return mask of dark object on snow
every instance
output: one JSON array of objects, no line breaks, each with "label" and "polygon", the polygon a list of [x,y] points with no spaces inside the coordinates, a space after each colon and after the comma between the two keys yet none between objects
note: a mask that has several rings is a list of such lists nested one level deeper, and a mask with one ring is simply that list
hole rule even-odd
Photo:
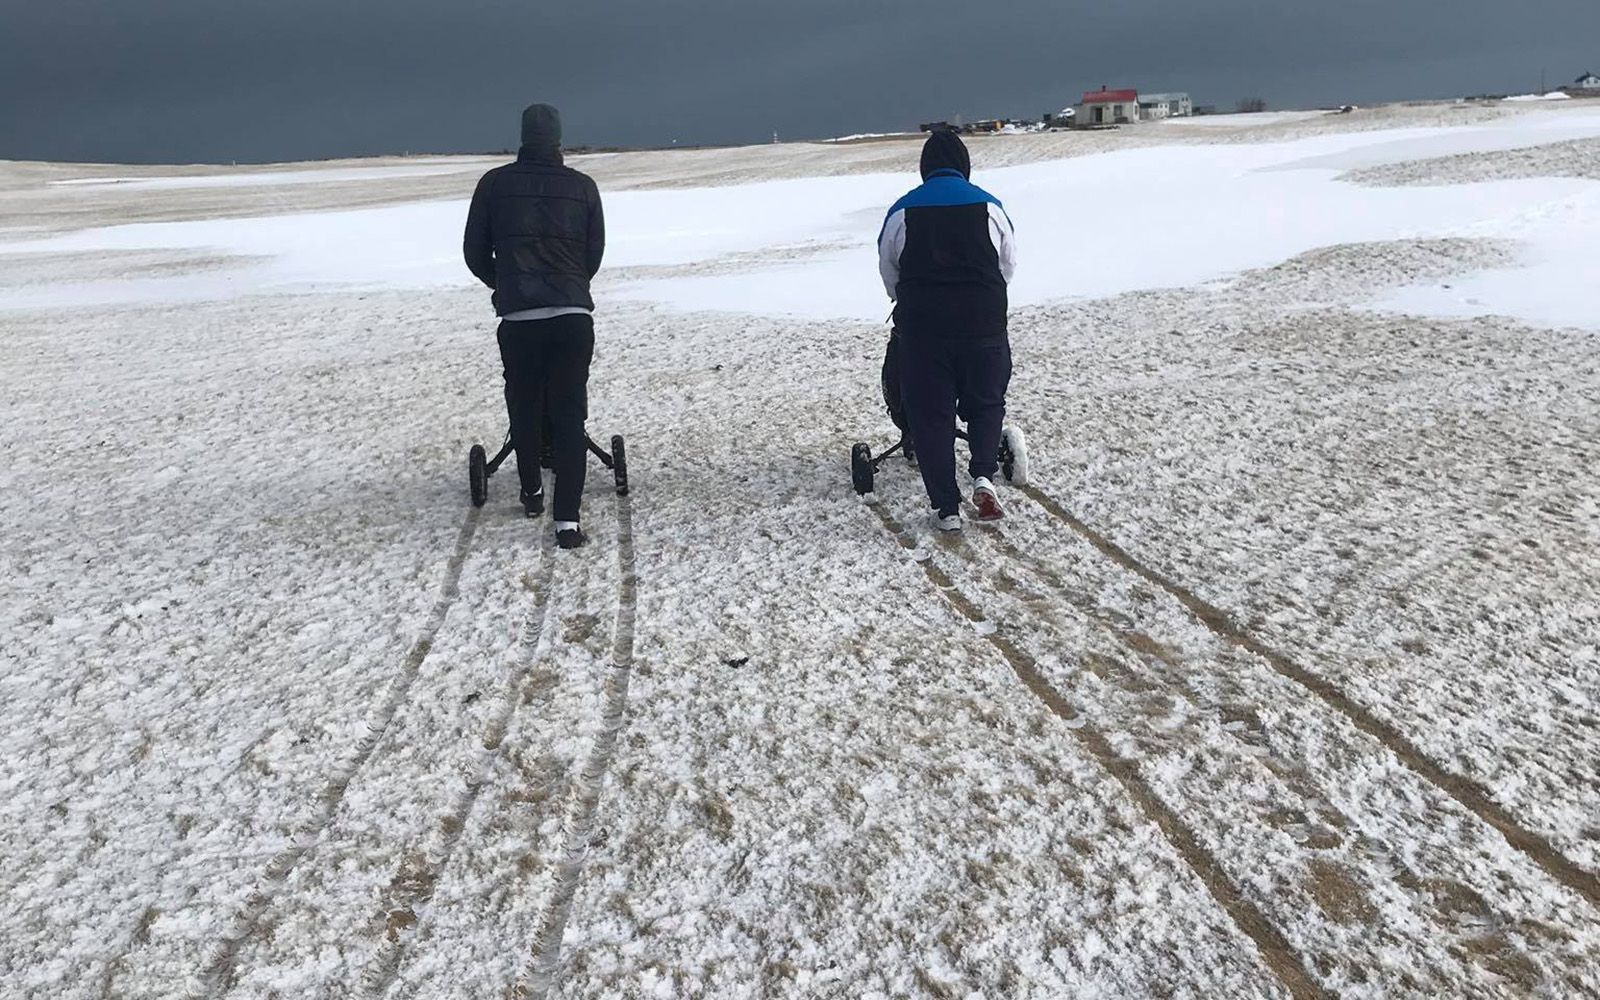
[{"label": "dark object on snow", "polygon": [[[852,485],[858,495],[866,495],[874,492],[875,476],[890,457],[902,452],[910,464],[918,461],[902,396],[903,372],[901,358],[901,334],[896,329],[891,334],[885,353],[881,379],[883,399],[890,418],[901,434],[900,439],[881,454],[874,456],[869,445],[857,442],[851,449]],[[1029,474],[1025,438],[1020,428],[1006,426],[1001,429],[996,460],[1000,471],[1007,480],[1021,485],[1027,483]],[[969,440],[967,433],[958,428],[954,431],[956,439]],[[957,415],[965,419],[964,410],[958,409]]]},{"label": "dark object on snow", "polygon": [[745,666],[749,663],[750,657],[744,656],[726,660],[724,661],[726,666],[737,668]]},{"label": "dark object on snow", "polygon": [[[481,508],[488,499],[488,481],[513,451],[512,435],[508,431],[502,447],[492,459],[487,457],[483,446],[475,443],[469,450],[469,486],[472,505]],[[604,467],[612,471],[616,492],[620,496],[628,496],[629,490],[624,443],[622,435],[614,435],[611,439],[611,452],[605,450],[585,434],[584,440],[587,451],[598,459]]]},{"label": "dark object on snow", "polygon": [[593,308],[589,282],[600,268],[605,244],[603,213],[599,191],[590,177],[564,165],[559,145],[561,130],[559,116],[547,105],[533,105],[523,113],[523,143],[516,162],[490,170],[480,179],[471,201],[463,239],[464,258],[471,272],[493,291],[493,303],[498,315],[540,308]]},{"label": "dark object on snow", "polygon": [[[518,451],[519,476],[523,474],[524,449],[516,449],[513,431],[508,430],[501,448],[492,459],[487,457],[483,446],[475,443],[469,450],[469,485],[472,504],[481,508],[488,499],[488,480],[514,451]],[[598,459],[604,467],[612,471],[616,493],[620,496],[628,496],[629,488],[624,438],[616,434],[610,439],[611,451],[606,451],[580,430],[582,446],[578,454],[581,463],[584,448]],[[537,479],[539,468],[554,468],[554,458],[545,446],[550,441],[548,412],[539,422],[541,432],[537,443],[525,450]],[[516,408],[510,397],[512,387],[506,386],[508,410]],[[547,405],[549,397],[545,394],[540,405]],[[555,520],[575,520],[579,518],[554,517]],[[583,473],[581,466],[577,477],[581,480]],[[523,495],[526,507],[526,492],[524,488]],[[515,326],[524,324],[502,324]]]},{"label": "dark object on snow", "polygon": [[[959,511],[960,493],[956,485],[954,450],[957,415],[964,419],[973,449],[969,471],[974,477],[993,478],[998,470],[1006,391],[1011,371],[1007,334],[1008,284],[1014,271],[1015,245],[1012,223],[998,199],[970,182],[971,160],[959,136],[943,131],[930,134],[923,147],[920,166],[923,183],[891,206],[879,237],[879,267],[885,290],[895,303],[892,319],[896,330],[884,368],[885,398],[903,440],[915,440],[924,484],[934,508],[948,515]],[[851,457],[856,491],[868,492],[875,465],[857,449]]]},{"label": "dark object on snow", "polygon": [[515,449],[525,511],[531,517],[543,513],[541,466],[557,473],[553,512],[557,521],[577,521],[585,474],[585,451],[595,454],[613,474],[618,495],[628,495],[628,483],[622,437],[613,436],[611,453],[601,449],[586,433],[588,373],[595,343],[589,282],[602,264],[605,228],[598,190],[591,178],[563,165],[560,147],[562,128],[557,109],[537,103],[522,112],[522,146],[516,162],[485,173],[474,193],[464,233],[464,256],[471,271],[492,290],[497,315],[530,313],[502,321],[497,334],[504,368],[506,405],[511,425],[501,449],[491,460],[477,443],[469,451],[469,489],[474,507],[487,503],[489,479]]},{"label": "dark object on snow", "polygon": [[[892,331],[889,342],[886,348],[881,373],[881,390],[888,414],[895,427],[905,435],[909,428],[901,395],[901,373],[898,348],[899,342],[898,331]],[[911,441],[906,437],[905,444],[908,460],[915,460]]]},{"label": "dark object on snow", "polygon": [[[485,450],[481,444],[473,444],[469,450],[469,489],[473,506],[482,507],[487,500],[488,480],[490,474]],[[496,460],[496,467],[503,458],[503,454]],[[509,451],[509,440],[507,450]]]},{"label": "dark object on snow", "polygon": [[999,470],[1006,392],[1012,372],[1010,345],[1005,338],[983,339],[902,334],[900,358],[902,400],[910,425],[910,436],[921,444],[919,468],[932,506],[943,514],[958,513],[962,494],[957,484],[954,451],[957,415],[965,422],[970,449],[969,476],[994,480]]},{"label": "dark object on snow", "polygon": [[564,529],[557,532],[557,543],[559,548],[567,550],[580,548],[587,544],[587,536],[578,528]]},{"label": "dark object on snow", "polygon": [[518,456],[518,469],[523,495],[539,494],[542,490],[541,459],[547,441],[556,482],[552,516],[559,521],[577,521],[585,475],[585,442],[584,423],[587,412],[587,383],[594,344],[593,318],[581,313],[527,322],[502,321],[497,336],[504,366],[505,390],[513,443]]},{"label": "dark object on snow", "polygon": [[918,130],[923,133],[945,132],[957,135],[991,134],[999,131],[1008,124],[1019,124],[1015,121],[1010,119],[991,119],[955,124],[945,121],[922,123]]},{"label": "dark object on snow", "polygon": [[887,291],[895,303],[893,320],[902,333],[968,337],[1005,337],[1008,304],[1007,285],[1011,272],[1014,249],[1011,221],[997,198],[970,182],[971,160],[965,145],[954,133],[941,131],[930,134],[920,155],[922,184],[898,200],[889,210],[879,237],[880,270]]}]

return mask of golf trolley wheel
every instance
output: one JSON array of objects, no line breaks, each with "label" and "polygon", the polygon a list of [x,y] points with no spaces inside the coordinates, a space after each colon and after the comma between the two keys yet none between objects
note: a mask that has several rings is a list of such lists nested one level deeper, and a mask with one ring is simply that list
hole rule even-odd
[{"label": "golf trolley wheel", "polygon": [[1003,473],[1008,481],[1018,485],[1027,485],[1029,470],[1025,435],[1020,428],[1007,426],[1003,429],[999,451],[999,462]]},{"label": "golf trolley wheel", "polygon": [[474,507],[482,507],[486,502],[488,494],[488,477],[486,452],[482,445],[474,444],[469,451],[469,480],[471,500]]},{"label": "golf trolley wheel", "polygon": [[874,466],[870,447],[864,443],[856,443],[851,450],[851,468],[853,487],[858,495],[864,496],[872,493],[874,489]]},{"label": "golf trolley wheel", "polygon": [[629,487],[624,438],[620,435],[614,435],[611,439],[612,468],[617,496],[625,496],[629,495]]}]

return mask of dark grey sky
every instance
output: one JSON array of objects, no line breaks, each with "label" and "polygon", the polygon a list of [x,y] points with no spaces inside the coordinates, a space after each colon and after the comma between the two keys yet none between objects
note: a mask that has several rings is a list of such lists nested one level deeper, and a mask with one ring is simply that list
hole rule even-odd
[{"label": "dark grey sky", "polygon": [[188,0],[0,0],[0,158],[134,162],[267,161],[380,153],[488,151],[515,145],[518,111],[534,99],[556,103],[565,114],[569,144],[732,143],[898,129],[937,118],[1035,115],[1061,107],[1099,84],[1192,92],[1197,102],[1231,107],[1241,97],[1260,96],[1276,107],[1533,90],[1545,68],[1553,87],[1600,65],[1600,3],[1595,0],[957,0],[681,0]]}]

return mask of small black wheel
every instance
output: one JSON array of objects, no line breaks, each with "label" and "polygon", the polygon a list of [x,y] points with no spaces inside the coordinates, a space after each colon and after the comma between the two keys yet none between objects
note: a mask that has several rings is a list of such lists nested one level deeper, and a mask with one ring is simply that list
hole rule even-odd
[{"label": "small black wheel", "polygon": [[851,450],[851,468],[853,487],[858,495],[864,496],[872,493],[874,489],[874,475],[875,471],[870,447],[864,443],[856,443]]},{"label": "small black wheel", "polygon": [[474,507],[481,507],[486,503],[488,494],[488,478],[486,452],[482,445],[474,444],[469,451],[469,480],[471,500]]},{"label": "small black wheel", "polygon": [[617,495],[626,497],[629,493],[629,485],[626,458],[625,443],[622,435],[614,435],[611,439],[611,449],[615,486]]}]

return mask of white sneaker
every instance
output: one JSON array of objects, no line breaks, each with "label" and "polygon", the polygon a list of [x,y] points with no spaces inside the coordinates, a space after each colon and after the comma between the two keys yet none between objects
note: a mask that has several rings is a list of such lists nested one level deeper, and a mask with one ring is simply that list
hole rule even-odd
[{"label": "white sneaker", "polygon": [[932,516],[935,528],[940,531],[950,533],[963,531],[963,519],[959,513],[948,515],[941,515],[935,511]]},{"label": "white sneaker", "polygon": [[997,521],[1004,518],[1004,511],[999,504],[996,492],[990,480],[983,477],[976,477],[974,483],[973,504],[977,510],[979,521]]}]

